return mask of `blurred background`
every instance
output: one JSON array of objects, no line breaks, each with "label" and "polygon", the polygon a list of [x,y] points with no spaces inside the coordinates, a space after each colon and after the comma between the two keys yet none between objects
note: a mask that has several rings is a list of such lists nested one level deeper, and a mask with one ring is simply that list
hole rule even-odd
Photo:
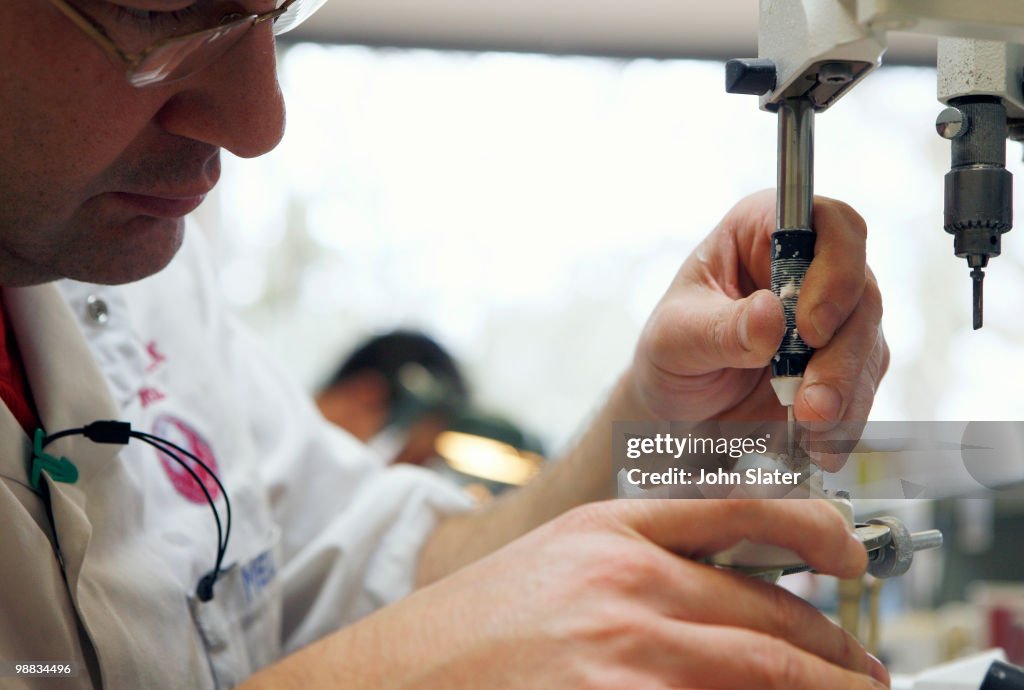
[{"label": "blurred background", "polygon": [[[319,384],[346,351],[368,335],[396,327],[421,328],[442,341],[463,366],[477,399],[534,429],[552,449],[563,447],[627,362],[648,313],[689,251],[740,197],[775,183],[775,117],[758,110],[755,98],[725,95],[721,60],[464,51],[298,42],[288,33],[279,64],[290,115],[286,139],[272,154],[253,161],[226,160],[223,181],[200,218],[220,249],[224,290],[240,312],[310,389]],[[880,419],[1019,419],[1024,403],[1012,381],[1024,380],[1020,359],[1011,355],[1024,327],[1016,312],[1024,270],[1024,241],[1011,232],[988,272],[985,329],[971,332],[969,272],[942,228],[942,178],[948,168],[949,145],[934,132],[936,76],[930,67],[885,66],[817,121],[816,189],[853,204],[869,221],[869,257],[886,297],[885,329],[893,351],[892,366],[873,413]],[[709,18],[705,3],[673,1],[642,8],[621,15],[648,19],[652,53],[707,56],[756,55],[756,0],[714,3],[724,15]],[[382,42],[459,45],[452,2],[438,2],[437,15],[394,0],[385,3],[331,2],[303,30],[319,40],[357,38]],[[644,39],[639,28],[581,37],[578,23],[603,17],[596,9],[559,19],[537,7],[536,35],[503,27],[509,17],[484,18],[467,40],[493,39],[500,47],[544,47],[642,54]],[[922,39],[896,35],[904,60],[926,63],[934,52]],[[1010,170],[1020,177],[1020,146],[1009,146]],[[481,3],[519,16],[510,3]]]},{"label": "blurred background", "polygon": [[[289,129],[279,149],[258,160],[225,159],[222,183],[198,216],[217,248],[223,290],[242,316],[311,392],[319,390],[347,353],[374,335],[401,328],[429,333],[457,361],[475,405],[536,438],[530,448],[554,457],[570,442],[627,363],[648,314],[685,257],[740,197],[775,184],[776,119],[758,110],[756,98],[725,95],[723,60],[756,55],[757,0],[702,2],[682,0],[518,0],[335,0],[280,45],[280,75],[289,110]],[[1024,282],[1024,236],[1011,231],[987,273],[984,330],[972,332],[968,268],[952,254],[952,238],[942,230],[942,179],[949,166],[949,144],[935,133],[935,40],[894,34],[888,64],[817,120],[816,191],[851,203],[869,222],[868,256],[883,291],[892,365],[872,413],[875,420],[1024,420],[1021,293]],[[982,498],[978,506],[907,507],[909,519],[931,527],[940,517],[956,543],[957,524],[970,532],[960,564],[987,553],[997,561],[995,502]],[[969,583],[987,576],[960,572],[955,583],[942,585],[941,558],[891,588],[893,610],[965,598]],[[941,643],[969,650],[986,624],[968,616],[957,636]],[[1009,145],[1008,168],[1017,177],[1016,206],[1024,209],[1020,146]],[[937,641],[927,656],[916,646],[904,655],[924,665],[951,656]],[[939,634],[930,619],[921,634]]]}]

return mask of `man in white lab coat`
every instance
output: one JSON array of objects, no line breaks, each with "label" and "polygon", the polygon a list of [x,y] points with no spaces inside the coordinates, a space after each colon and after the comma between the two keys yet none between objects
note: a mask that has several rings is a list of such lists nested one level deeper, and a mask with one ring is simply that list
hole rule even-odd
[{"label": "man in white lab coat", "polygon": [[[767,290],[767,237],[773,222],[770,194],[742,201],[687,261],[652,316],[629,367],[574,449],[534,484],[480,511],[438,479],[412,468],[386,469],[352,439],[328,426],[225,311],[216,293],[201,237],[182,220],[217,182],[220,150],[256,157],[277,145],[285,116],[274,70],[274,34],[294,25],[319,4],[314,0],[6,0],[0,14],[0,449],[0,687],[253,688],[364,687],[368,688],[875,687],[888,676],[859,645],[806,604],[777,588],[731,576],[695,561],[745,538],[791,547],[820,571],[850,577],[864,569],[866,556],[837,514],[815,502],[591,502],[608,496],[611,421],[630,419],[768,418],[778,413],[764,370],[784,330],[781,304]],[[864,264],[864,222],[842,203],[818,200],[819,249],[800,298],[799,331],[817,350],[795,409],[804,420],[864,419],[887,362],[877,286]],[[126,444],[98,443],[73,433],[42,447],[45,438],[98,420],[120,420],[189,451],[179,462],[136,437]],[[72,662],[78,675],[44,682],[21,662]],[[223,554],[211,504],[226,529],[228,498],[232,507],[230,539]]]}]

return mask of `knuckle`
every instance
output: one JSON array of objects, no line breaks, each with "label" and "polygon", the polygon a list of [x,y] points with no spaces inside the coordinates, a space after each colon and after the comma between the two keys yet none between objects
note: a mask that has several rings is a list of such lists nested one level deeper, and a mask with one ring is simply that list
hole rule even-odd
[{"label": "knuckle", "polygon": [[670,338],[668,331],[664,324],[670,321],[670,317],[665,314],[671,309],[663,303],[655,307],[645,327],[641,337],[652,357],[659,360],[669,350]]},{"label": "knuckle", "polygon": [[864,295],[870,288],[864,277],[864,273],[857,271],[846,273],[837,274],[837,294],[844,295],[850,295],[855,299],[859,297],[863,298]]},{"label": "knuckle", "polygon": [[872,353],[867,362],[867,372],[873,392],[887,371],[889,358],[888,347],[880,333]]},{"label": "knuckle", "polygon": [[769,591],[769,595],[771,599],[772,625],[777,636],[790,639],[808,626],[808,612],[783,588],[773,585]]},{"label": "knuckle", "polygon": [[799,658],[787,650],[782,650],[780,654],[778,663],[774,665],[776,672],[770,679],[770,683],[769,687],[775,690],[793,690],[802,686],[803,666]]},{"label": "knuckle", "polygon": [[722,518],[741,527],[743,533],[747,533],[749,525],[759,524],[763,521],[773,518],[770,514],[774,506],[772,501],[762,501],[754,499],[746,500],[730,500],[722,502],[719,506],[723,513]]},{"label": "knuckle", "polygon": [[661,690],[664,686],[642,673],[610,663],[596,663],[592,659],[570,661],[570,682],[566,686],[583,690],[620,690],[625,687],[634,690]]},{"label": "knuckle", "polygon": [[641,608],[613,601],[603,601],[570,615],[556,617],[547,636],[561,648],[574,651],[573,656],[588,658],[600,658],[614,666],[626,666],[652,647],[661,647],[660,640],[662,636],[654,617]]},{"label": "knuckle", "polygon": [[[858,394],[864,390],[865,383],[873,390],[881,379],[888,367],[889,354],[887,346],[882,338],[880,328],[878,334],[873,340],[863,339],[847,344],[845,349],[837,350],[830,355],[827,369],[823,369],[817,380],[830,383],[843,393],[844,397]],[[858,320],[863,325],[863,316]]]},{"label": "knuckle", "polygon": [[674,557],[641,539],[635,538],[636,534],[628,525],[630,521],[645,518],[637,512],[647,509],[643,501],[635,502],[606,501],[575,507],[548,524],[549,534],[556,542],[573,549],[578,561],[574,570],[579,587],[588,591],[610,593],[620,596],[629,596],[658,585],[668,577]]},{"label": "knuckle", "polygon": [[821,531],[820,537],[829,540],[825,542],[835,544],[841,549],[845,548],[846,535],[850,532],[850,527],[843,515],[826,500],[814,501],[818,513],[812,523],[818,527]]},{"label": "knuckle", "polygon": [[607,526],[609,522],[609,514],[612,509],[610,502],[595,502],[575,507],[567,511],[557,518],[556,522],[572,531],[590,532]]},{"label": "knuckle", "polygon": [[685,322],[687,307],[684,297],[685,291],[680,291],[676,286],[677,278],[669,290],[654,308],[645,326],[641,336],[652,356],[658,359],[669,357],[679,346],[680,324]]},{"label": "knuckle", "polygon": [[637,549],[632,555],[627,568],[622,568],[620,563],[613,564],[617,570],[626,570],[631,571],[631,577],[643,586],[666,579],[667,573],[666,560],[671,557],[654,548]]},{"label": "knuckle", "polygon": [[881,345],[881,360],[879,368],[878,377],[879,381],[883,377],[888,370],[890,365],[890,360],[891,356],[890,349],[883,333],[880,330],[879,334],[879,338]]},{"label": "knuckle", "polygon": [[833,626],[833,633],[835,649],[834,654],[839,663],[847,668],[856,669],[866,668],[868,665],[863,649],[857,641],[848,633],[837,626]]},{"label": "knuckle", "polygon": [[867,237],[867,224],[863,217],[851,206],[845,202],[835,199],[828,199],[823,203],[826,207],[831,209],[835,214],[841,218],[849,230],[853,231],[858,237]]},{"label": "knuckle", "polygon": [[722,351],[726,349],[729,343],[728,328],[729,324],[726,320],[715,318],[706,320],[704,330],[705,341],[718,351]]},{"label": "knuckle", "polygon": [[831,505],[823,502],[823,507],[827,509],[829,517],[829,531],[833,532],[835,537],[846,537],[851,530],[851,526],[842,513]]},{"label": "knuckle", "polygon": [[620,615],[611,619],[608,625],[607,631],[610,638],[624,656],[630,656],[632,652],[642,649],[650,645],[651,641],[659,636],[657,628],[652,618],[644,615],[640,615],[634,610],[625,615]]},{"label": "knuckle", "polygon": [[783,643],[766,636],[760,636],[750,646],[747,651],[753,677],[758,679],[757,687],[762,687],[772,690],[793,690],[802,686],[802,665],[792,649]]},{"label": "knuckle", "polygon": [[862,302],[868,310],[868,313],[874,322],[880,322],[883,312],[883,301],[881,292],[876,282],[867,280],[861,298]]},{"label": "knuckle", "polygon": [[[651,548],[632,549],[628,554],[618,554],[608,553],[606,557],[594,562],[584,576],[586,585],[596,590],[619,596],[631,597],[657,586],[665,580],[666,569],[662,561],[664,557]],[[622,563],[629,563],[626,568]]]}]

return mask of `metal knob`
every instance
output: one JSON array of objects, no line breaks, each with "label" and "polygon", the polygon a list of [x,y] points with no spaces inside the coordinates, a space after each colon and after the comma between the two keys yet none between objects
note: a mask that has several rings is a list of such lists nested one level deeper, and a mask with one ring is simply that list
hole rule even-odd
[{"label": "metal knob", "polygon": [[[910,568],[915,552],[941,547],[943,539],[941,532],[933,529],[911,534],[901,521],[892,517],[883,517],[869,520],[862,535],[862,540],[869,553],[868,573],[878,578],[887,578],[902,575]],[[859,534],[862,528],[858,528]]]},{"label": "metal knob", "polygon": [[947,107],[937,116],[935,127],[939,135],[946,139],[951,140],[955,139],[966,134],[969,128],[969,120],[963,111],[954,107]]},{"label": "metal knob", "polygon": [[734,94],[761,95],[775,88],[777,76],[776,66],[773,60],[761,58],[753,59],[734,59],[726,62],[726,92]]}]

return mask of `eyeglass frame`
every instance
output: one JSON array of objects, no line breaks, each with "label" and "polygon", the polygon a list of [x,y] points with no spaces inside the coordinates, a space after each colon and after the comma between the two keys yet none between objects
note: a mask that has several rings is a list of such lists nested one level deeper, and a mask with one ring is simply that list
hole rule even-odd
[{"label": "eyeglass frame", "polygon": [[[144,62],[150,55],[172,43],[189,40],[205,34],[221,31],[228,27],[245,22],[251,22],[250,30],[259,24],[269,21],[274,21],[285,13],[297,0],[286,0],[280,7],[263,13],[242,15],[231,21],[180,35],[161,39],[149,45],[136,55],[132,55],[121,48],[109,35],[104,27],[95,19],[65,0],[50,0],[50,2],[96,43],[111,57],[121,62],[126,67],[125,74],[127,81],[137,88],[141,88],[145,85],[136,85],[131,82],[131,76]],[[157,85],[169,83],[164,81],[153,83]]]}]

